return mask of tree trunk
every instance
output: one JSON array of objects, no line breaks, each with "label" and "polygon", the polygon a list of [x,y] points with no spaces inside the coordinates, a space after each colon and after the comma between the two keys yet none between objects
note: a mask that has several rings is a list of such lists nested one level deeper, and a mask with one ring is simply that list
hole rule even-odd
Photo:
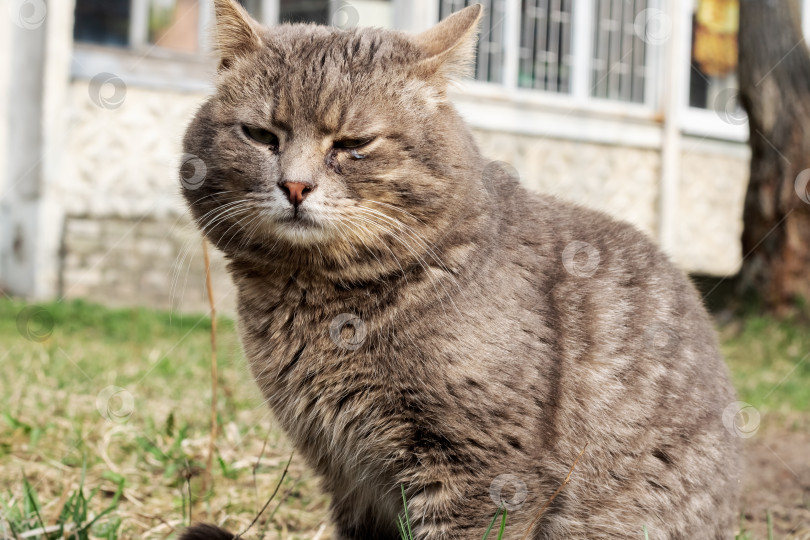
[{"label": "tree trunk", "polygon": [[810,301],[810,56],[799,26],[800,17],[797,0],[740,0],[739,73],[740,97],[749,119],[752,157],[749,184],[744,205],[743,260],[740,281],[746,292],[753,292],[772,313],[785,314],[804,301]]}]

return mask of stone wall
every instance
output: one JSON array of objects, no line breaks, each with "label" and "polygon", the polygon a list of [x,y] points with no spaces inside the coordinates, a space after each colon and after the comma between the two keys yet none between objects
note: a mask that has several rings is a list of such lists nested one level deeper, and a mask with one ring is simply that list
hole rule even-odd
[{"label": "stone wall", "polygon": [[[71,84],[67,145],[62,173],[52,191],[64,207],[65,219],[61,256],[60,289],[65,297],[83,297],[115,305],[142,304],[186,311],[207,311],[200,238],[189,222],[175,179],[183,131],[204,95],[128,87],[123,103],[115,109],[97,105],[85,80]],[[633,223],[655,239],[658,226],[660,152],[655,149],[626,147],[530,135],[474,130],[486,156],[513,164],[526,187],[550,193],[612,214]],[[672,257],[687,271],[719,275],[734,273],[739,266],[742,199],[747,177],[747,150],[744,145],[685,140],[676,245]],[[212,252],[218,309],[227,312],[233,307],[233,290],[219,254]]]},{"label": "stone wall", "polygon": [[[60,296],[82,298],[114,306],[141,305],[184,312],[204,312],[209,309],[205,280],[205,268],[200,236],[192,224],[184,219],[133,219],[109,217],[68,217],[65,224],[63,247],[63,264]],[[225,270],[225,262],[219,253],[209,249],[217,310],[232,314],[235,302],[232,283]]]}]

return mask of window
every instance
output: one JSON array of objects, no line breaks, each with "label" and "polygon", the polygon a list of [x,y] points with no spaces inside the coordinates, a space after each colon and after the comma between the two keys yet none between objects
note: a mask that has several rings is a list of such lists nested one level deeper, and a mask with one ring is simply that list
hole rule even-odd
[{"label": "window", "polygon": [[690,60],[690,81],[688,101],[689,106],[726,112],[731,112],[739,106],[736,99],[737,80],[736,76],[737,60],[737,38],[739,6],[734,2],[725,1],[715,2],[699,2],[694,7],[691,19],[692,34]]},{"label": "window", "polygon": [[[208,47],[208,25],[211,20],[212,0],[76,0],[74,32],[74,39],[78,42],[133,48],[157,47],[181,53],[193,54],[205,51]],[[263,0],[239,0],[257,20],[263,20]]]},{"label": "window", "polygon": [[518,86],[539,89],[569,94],[572,62],[571,47],[572,0],[522,0],[522,14],[519,79]]},{"label": "window", "polygon": [[[653,10],[648,6],[655,0],[483,0],[485,11],[478,48],[475,77],[481,81],[501,83],[507,86],[620,101],[631,103],[652,104],[648,82],[649,64],[654,60],[645,25]],[[441,0],[440,5],[440,19],[478,0]],[[510,21],[510,17],[517,18],[516,24]],[[515,28],[514,36],[507,28]]]},{"label": "window", "polygon": [[77,41],[116,46],[127,46],[129,38],[130,1],[92,0],[77,0],[75,11],[74,38]]},{"label": "window", "polygon": [[[647,54],[644,30],[640,32],[636,20],[650,17],[646,0],[594,0],[595,23],[593,29],[592,82],[592,96],[628,102],[644,103]],[[649,22],[639,20],[640,25],[645,25]]]},{"label": "window", "polygon": [[279,20],[282,22],[314,22],[320,24],[329,24],[330,16],[330,0],[281,0],[279,7]]}]

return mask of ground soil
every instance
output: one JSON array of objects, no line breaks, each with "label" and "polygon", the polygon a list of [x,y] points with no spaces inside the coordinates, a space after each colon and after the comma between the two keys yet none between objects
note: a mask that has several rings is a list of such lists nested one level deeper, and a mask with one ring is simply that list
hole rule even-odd
[{"label": "ground soil", "polygon": [[806,428],[797,428],[792,425],[781,425],[767,430],[763,429],[746,442],[744,457],[745,467],[741,508],[743,509],[744,527],[754,539],[768,539],[767,512],[772,513],[773,539],[810,540],[810,431]]}]

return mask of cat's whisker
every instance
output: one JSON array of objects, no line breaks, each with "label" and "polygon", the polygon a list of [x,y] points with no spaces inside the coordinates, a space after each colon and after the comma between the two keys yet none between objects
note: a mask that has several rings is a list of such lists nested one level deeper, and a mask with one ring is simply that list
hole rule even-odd
[{"label": "cat's whisker", "polygon": [[432,246],[427,244],[420,236],[418,232],[406,224],[397,219],[372,209],[360,207],[359,210],[363,212],[371,212],[388,221],[392,221],[402,228],[404,228],[406,233],[424,249],[431,257],[438,266],[447,273],[449,277],[461,292],[463,289],[458,282],[453,273],[438,256]]},{"label": "cat's whisker", "polygon": [[[185,263],[186,259],[191,252],[196,236],[187,240],[181,248],[180,253],[176,258],[173,268],[173,274],[170,287],[170,302],[175,306],[176,300],[176,290],[179,283],[179,278]],[[201,226],[201,233],[204,238],[205,230],[204,225],[208,216],[213,214],[218,215],[232,206],[237,205],[243,201],[233,201],[216,207],[209,211],[199,218],[198,225]],[[188,272],[190,268],[190,260],[189,265],[186,271],[186,281],[188,276]],[[182,305],[182,295],[178,302]],[[200,200],[206,198],[201,196]]]},{"label": "cat's whisker", "polygon": [[[460,285],[453,274],[435,254],[431,248],[422,239],[415,235],[415,231],[412,233],[405,229],[404,233],[423,248],[437,264],[438,267],[446,273],[459,291],[467,293]],[[392,221],[401,227],[405,227],[413,232],[413,229],[396,219],[373,210],[361,207],[358,210],[369,218],[373,215]],[[428,273],[426,261],[422,260],[425,264],[423,265]],[[450,297],[449,293],[445,288],[445,293]],[[443,283],[442,288],[444,289]]]},{"label": "cat's whisker", "polygon": [[[170,301],[172,305],[182,305],[185,288],[190,270],[192,257],[186,266],[186,259],[192,252],[196,237],[196,235],[186,240],[180,251],[180,255],[176,258],[170,288]],[[233,201],[212,209],[200,218],[199,222],[202,238],[205,238],[205,232],[208,225],[205,225],[207,216],[212,215],[209,224],[216,220],[216,217],[225,214],[232,207],[236,207],[244,201]],[[185,265],[186,270],[182,294],[178,300],[176,295],[181,273]]]},{"label": "cat's whisker", "polygon": [[[353,218],[375,225],[388,234],[392,238],[398,242],[407,250],[408,250],[422,268],[428,281],[436,292],[436,296],[445,310],[444,303],[441,295],[436,287],[436,280],[425,260],[414,250],[410,244],[403,239],[394,231],[386,227],[380,223],[367,217],[357,216]],[[443,289],[445,294],[460,316],[461,312],[455,303],[452,297],[441,282],[439,282]]]},{"label": "cat's whisker", "polygon": [[418,222],[423,225],[427,225],[421,219],[415,216],[411,213],[401,207],[388,203],[372,199],[362,199],[361,202],[364,202],[381,205],[404,214],[408,217],[412,218],[414,221]]},{"label": "cat's whisker", "polygon": [[[378,264],[381,271],[385,271],[386,267],[363,237],[359,235],[355,235],[370,254],[374,257]],[[384,247],[390,252],[392,257],[397,264],[403,276],[407,275],[399,260],[391,249],[387,246]],[[352,226],[356,226],[357,225],[343,218],[337,218],[336,222],[344,225],[351,231]],[[359,254],[354,247],[354,244],[347,237],[347,241],[355,250],[355,252],[359,259]],[[370,232],[367,228],[366,231]]]}]

